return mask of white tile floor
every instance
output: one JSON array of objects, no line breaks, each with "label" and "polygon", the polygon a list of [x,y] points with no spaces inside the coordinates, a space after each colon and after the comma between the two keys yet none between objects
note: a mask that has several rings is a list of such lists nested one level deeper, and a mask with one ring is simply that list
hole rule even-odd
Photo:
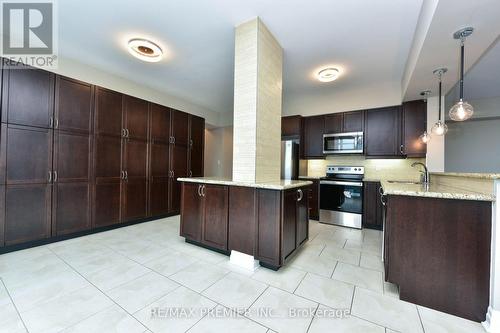
[{"label": "white tile floor", "polygon": [[480,324],[472,322],[399,300],[397,288],[383,280],[383,266],[380,260],[381,233],[373,230],[354,230],[310,222],[310,239],[288,265],[276,272],[263,268],[251,273],[231,265],[228,257],[187,243],[178,234],[180,220],[177,216],[7,254],[0,255],[0,332],[229,332],[424,332],[428,333],[455,332],[484,332]]}]

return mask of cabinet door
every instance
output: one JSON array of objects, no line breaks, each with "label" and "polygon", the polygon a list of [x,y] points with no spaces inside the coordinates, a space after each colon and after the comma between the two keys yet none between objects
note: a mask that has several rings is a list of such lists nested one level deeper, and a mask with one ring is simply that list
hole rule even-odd
[{"label": "cabinet door", "polygon": [[325,124],[323,125],[325,126],[324,133],[327,134],[339,133],[343,132],[343,113],[337,113],[333,114],[325,115],[324,120]]},{"label": "cabinet door", "polygon": [[73,132],[56,131],[54,135],[54,169],[53,218],[52,216],[53,235],[60,235],[90,229],[91,225],[91,156],[91,146],[92,136],[85,134]]},{"label": "cabinet door", "polygon": [[0,248],[4,246],[5,244],[4,230],[5,228],[5,186],[4,184],[0,184]]},{"label": "cabinet door", "polygon": [[204,136],[205,122],[203,118],[198,117],[194,116],[190,116],[190,166],[189,177],[202,177],[204,168]]},{"label": "cabinet door", "polygon": [[350,112],[345,112],[343,115],[343,132],[363,132],[364,130],[364,112],[362,111],[354,111]]},{"label": "cabinet door", "polygon": [[121,137],[123,135],[122,130],[122,94],[120,93],[105,89],[100,87],[96,87],[96,96],[95,119],[96,119],[95,130],[96,134],[101,135],[103,134]]},{"label": "cabinet door", "polygon": [[159,105],[151,103],[151,141],[154,143],[170,143],[171,132],[170,129],[171,125],[170,116],[171,113],[169,108]]},{"label": "cabinet door", "polygon": [[188,150],[187,146],[182,146],[175,144],[171,145],[170,150],[171,157],[170,162],[171,169],[172,173],[170,180],[170,193],[169,198],[170,202],[169,209],[172,212],[178,212],[180,207],[181,187],[181,183],[177,181],[177,178],[182,177],[187,177],[188,173],[187,166],[188,168]]},{"label": "cabinet door", "polygon": [[124,95],[123,98],[124,120],[124,127],[128,132],[128,138],[135,139],[148,140],[149,107],[149,102],[136,98],[130,96]]},{"label": "cabinet door", "polygon": [[65,77],[57,76],[56,81],[55,117],[55,128],[62,130],[75,132],[90,133],[92,129],[93,100],[94,90],[92,85]]},{"label": "cabinet door", "polygon": [[151,216],[157,216],[167,214],[169,211],[169,173],[169,145],[161,143],[151,143],[150,152],[150,160],[149,201],[150,209],[149,211]]},{"label": "cabinet door", "polygon": [[95,141],[94,162],[95,192],[93,201],[94,203],[94,222],[95,226],[103,226],[118,223],[120,222],[121,183],[121,173],[122,169],[121,164],[121,147],[122,139],[118,137],[104,136],[96,136]]},{"label": "cabinet door", "polygon": [[427,145],[422,142],[419,137],[426,130],[427,112],[426,103],[421,100],[420,100],[403,103],[403,153],[409,157],[425,157]]},{"label": "cabinet door", "polygon": [[181,219],[180,235],[190,240],[197,241],[201,241],[203,214],[203,198],[200,189],[201,185],[194,183],[182,183],[182,196]]},{"label": "cabinet door", "polygon": [[312,117],[308,117],[304,118],[304,159],[324,158],[323,149],[323,142],[324,120],[324,116],[316,116]]},{"label": "cabinet door", "polygon": [[223,250],[227,250],[228,240],[228,186],[223,186],[205,184],[202,192],[204,197],[204,215],[202,233],[202,243]]},{"label": "cabinet door", "polygon": [[22,69],[7,69],[3,70],[2,122],[6,122],[12,124],[24,125],[48,128],[52,126],[53,112],[54,80],[54,74],[41,70],[27,67]]},{"label": "cabinet door", "polygon": [[52,130],[44,128],[40,128],[23,126],[2,124],[2,131],[6,132],[7,141],[1,143],[5,145],[6,157],[6,184],[48,183],[51,176],[52,166]]},{"label": "cabinet door", "polygon": [[281,120],[281,127],[282,125],[281,133],[282,137],[300,137],[302,133],[302,117],[300,116],[288,116],[286,117],[282,117]]},{"label": "cabinet door", "polygon": [[13,245],[47,238],[51,236],[51,225],[50,221],[51,209],[51,193],[52,185],[44,184],[28,184],[26,185],[7,185],[5,196],[5,246]]},{"label": "cabinet door", "polygon": [[399,105],[394,107],[390,107],[368,110],[366,111],[365,134],[365,150],[367,156],[401,156],[400,151],[401,150],[400,143],[400,109]]},{"label": "cabinet door", "polygon": [[308,192],[308,188],[302,188],[297,190],[299,197],[297,204],[297,218],[296,225],[297,223],[296,234],[297,232],[296,241],[296,246],[299,247],[302,243],[306,241],[308,237],[309,217]]},{"label": "cabinet door", "polygon": [[175,141],[174,141],[176,145],[181,145],[188,146],[189,140],[189,118],[187,113],[175,110],[171,110],[171,132],[173,137]]},{"label": "cabinet door", "polygon": [[283,216],[283,234],[282,255],[283,259],[284,259],[295,250],[297,242],[296,228],[297,214],[297,193],[295,189],[282,192],[283,198],[283,210],[282,208]]},{"label": "cabinet door", "polygon": [[376,182],[364,182],[363,205],[363,228],[372,228],[377,225],[377,203],[376,201],[378,197],[377,194],[378,187]]},{"label": "cabinet door", "polygon": [[147,151],[148,147],[147,142],[138,140],[125,139],[124,158],[124,169],[126,172],[126,178],[123,182],[122,221],[127,221],[140,218],[143,218],[147,216],[147,197],[148,193],[147,180]]},{"label": "cabinet door", "polygon": [[309,207],[309,218],[315,220],[319,220],[319,181],[314,179],[310,181],[314,182],[313,183],[310,187],[308,191],[309,203],[308,201]]}]

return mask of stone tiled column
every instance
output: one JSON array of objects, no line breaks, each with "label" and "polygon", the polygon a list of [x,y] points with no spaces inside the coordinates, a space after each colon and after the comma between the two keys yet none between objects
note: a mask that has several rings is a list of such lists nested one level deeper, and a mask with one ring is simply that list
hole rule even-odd
[{"label": "stone tiled column", "polygon": [[235,40],[234,114],[233,163],[233,181],[255,182],[276,181],[280,179],[280,170],[282,87],[282,70],[283,52],[281,46],[258,17],[236,27]]}]

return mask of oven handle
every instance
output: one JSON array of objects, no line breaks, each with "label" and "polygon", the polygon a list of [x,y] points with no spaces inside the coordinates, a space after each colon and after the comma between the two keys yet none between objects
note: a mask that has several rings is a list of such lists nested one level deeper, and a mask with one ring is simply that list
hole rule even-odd
[{"label": "oven handle", "polygon": [[320,182],[320,186],[321,184],[330,185],[347,185],[351,186],[362,187],[364,183],[360,182],[355,182],[341,181],[337,181],[321,180]]}]

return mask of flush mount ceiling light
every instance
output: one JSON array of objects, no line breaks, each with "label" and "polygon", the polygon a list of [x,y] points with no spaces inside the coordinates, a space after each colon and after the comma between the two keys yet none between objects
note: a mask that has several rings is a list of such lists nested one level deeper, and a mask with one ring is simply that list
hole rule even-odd
[{"label": "flush mount ceiling light", "polygon": [[163,55],[162,49],[155,43],[145,39],[135,38],[128,41],[128,49],[130,54],[139,59],[148,62],[157,62],[161,60]]},{"label": "flush mount ceiling light", "polygon": [[439,68],[433,71],[433,73],[438,77],[439,83],[438,87],[439,93],[438,106],[439,104],[438,110],[439,114],[438,115],[438,121],[433,125],[432,129],[432,133],[439,136],[442,136],[446,134],[448,130],[448,126],[441,119],[442,109],[441,111],[442,87],[442,75],[447,72],[447,68]]},{"label": "flush mount ceiling light", "polygon": [[317,79],[322,82],[331,82],[337,79],[340,73],[340,71],[336,68],[330,67],[320,70],[317,74]]},{"label": "flush mount ceiling light", "polygon": [[464,121],[472,117],[474,110],[470,104],[463,100],[464,66],[464,47],[465,39],[473,33],[473,27],[468,27],[458,31],[453,34],[454,38],[460,40],[460,80],[459,84],[460,88],[460,98],[458,102],[450,109],[449,114],[451,119],[455,121]]}]

